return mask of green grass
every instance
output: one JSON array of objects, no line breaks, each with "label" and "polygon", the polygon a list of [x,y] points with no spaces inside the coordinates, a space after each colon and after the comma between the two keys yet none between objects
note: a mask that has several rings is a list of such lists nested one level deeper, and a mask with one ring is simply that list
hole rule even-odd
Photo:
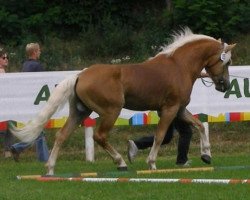
[{"label": "green grass", "polygon": [[[46,174],[44,163],[37,162],[33,149],[21,155],[20,163],[16,163],[11,159],[0,158],[0,199],[23,199],[27,200],[32,199],[93,199],[171,199],[224,199],[228,200],[239,199],[249,199],[248,194],[250,194],[250,184],[244,184],[227,185],[217,184],[200,184],[162,183],[106,183],[62,182],[39,182],[32,180],[17,180],[16,175],[25,175]],[[124,157],[128,164],[129,173],[120,175],[114,174],[111,177],[132,177],[163,178],[186,178],[241,179],[250,179],[250,169],[232,170],[217,170],[210,172],[193,172],[160,174],[142,175],[135,175],[134,171],[139,170],[146,170],[147,166],[145,162],[149,150],[139,152],[137,159],[133,164],[128,163],[126,156],[126,140],[130,138],[137,138],[143,135],[151,134],[155,129],[154,125],[144,127],[116,127],[110,135],[110,141]],[[212,146],[212,152],[213,158],[211,166],[215,167],[226,166],[250,166],[249,151],[249,121],[242,123],[219,123],[210,125],[210,138]],[[79,130],[65,143],[57,162],[55,173],[60,174],[91,172],[103,172],[105,177],[108,177],[107,172],[117,172],[116,167],[111,160],[101,148],[96,147],[95,159],[95,163],[89,163],[84,161],[84,151],[82,147],[83,141],[83,133]],[[177,135],[174,140],[168,145],[161,148],[157,162],[158,169],[175,168]],[[200,161],[199,149],[199,135],[195,132],[192,140],[189,157],[192,162],[192,167],[208,167]],[[49,145],[51,148],[54,135],[54,131],[47,131]]]},{"label": "green grass", "polygon": [[[45,174],[43,164],[32,160],[25,159],[23,162],[15,164],[12,160],[1,162],[0,183],[0,199],[85,199],[173,199],[249,199],[248,194],[250,193],[249,184],[244,185],[238,184],[234,185],[204,184],[156,183],[95,183],[73,182],[39,182],[32,180],[17,180],[15,175],[40,174]],[[138,177],[157,178],[205,178],[246,179],[250,178],[249,170],[219,170],[211,172],[194,172],[159,174],[144,175],[136,176]],[[57,173],[87,172],[107,172],[116,171],[114,165],[108,160],[99,160],[94,163],[89,163],[79,160],[70,161],[60,158],[56,170]],[[223,157],[215,157],[212,166],[250,165],[249,156],[245,155]],[[173,163],[174,159],[167,159],[161,156],[157,163],[159,168],[171,168],[175,167]],[[147,168],[143,158],[140,157],[134,164],[129,164],[129,171],[133,171]],[[198,158],[191,157],[193,161],[192,166],[194,167],[201,166],[205,167]],[[137,177],[128,174],[126,177]]]}]

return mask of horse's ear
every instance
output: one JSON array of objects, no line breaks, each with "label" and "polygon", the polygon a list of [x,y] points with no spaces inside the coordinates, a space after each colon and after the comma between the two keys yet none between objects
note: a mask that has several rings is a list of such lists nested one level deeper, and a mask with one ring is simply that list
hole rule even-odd
[{"label": "horse's ear", "polygon": [[232,50],[236,45],[236,43],[234,44],[228,45],[226,46],[224,51],[227,52]]},{"label": "horse's ear", "polygon": [[220,37],[217,41],[219,41],[221,44],[222,41]]}]

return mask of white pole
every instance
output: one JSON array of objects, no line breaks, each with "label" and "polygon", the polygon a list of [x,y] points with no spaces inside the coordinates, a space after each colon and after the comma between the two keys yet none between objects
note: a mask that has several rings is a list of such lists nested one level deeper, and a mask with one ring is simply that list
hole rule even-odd
[{"label": "white pole", "polygon": [[85,147],[86,157],[86,161],[93,162],[94,162],[94,147],[93,132],[93,127],[85,127]]},{"label": "white pole", "polygon": [[[142,182],[161,183],[176,183],[189,184],[193,183],[206,184],[248,184],[250,183],[250,179],[179,179],[159,178],[91,178],[73,177],[69,178],[59,177],[38,177],[34,179],[36,180],[45,182],[48,181],[74,181],[93,182],[133,182],[138,183]],[[18,180],[22,180],[22,177],[17,177]]]}]

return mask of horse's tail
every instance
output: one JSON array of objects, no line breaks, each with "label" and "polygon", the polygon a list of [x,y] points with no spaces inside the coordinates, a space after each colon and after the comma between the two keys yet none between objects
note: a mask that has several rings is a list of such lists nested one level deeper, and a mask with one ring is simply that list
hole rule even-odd
[{"label": "horse's tail", "polygon": [[65,79],[56,86],[48,100],[48,101],[43,109],[37,114],[35,118],[28,123],[25,127],[19,129],[12,125],[10,127],[10,131],[18,138],[22,141],[25,142],[31,143],[35,141],[35,140],[40,134],[44,127],[44,126],[55,112],[56,112],[59,107],[63,106],[72,95],[74,95],[74,89],[75,85],[78,75],[74,75]]}]

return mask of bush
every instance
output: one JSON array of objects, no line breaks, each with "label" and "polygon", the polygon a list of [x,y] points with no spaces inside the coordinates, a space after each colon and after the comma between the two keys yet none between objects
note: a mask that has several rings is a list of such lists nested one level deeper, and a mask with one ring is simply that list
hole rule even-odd
[{"label": "bush", "polygon": [[[74,0],[68,1],[57,0],[53,1],[39,0],[32,1],[28,0],[19,1],[15,0],[10,0],[1,2],[0,15],[0,44],[5,44],[9,52],[13,53],[11,57],[11,71],[19,71],[20,67],[20,63],[24,60],[24,48],[27,43],[37,41],[42,44],[43,50],[41,59],[47,70],[62,70],[81,69],[84,67],[96,62],[103,62],[108,63],[113,59],[119,59],[128,56],[130,57],[130,62],[139,62],[154,55],[158,51],[160,46],[167,43],[169,36],[173,29],[178,29],[182,26],[188,26],[196,33],[200,33],[210,35],[216,38],[222,38],[229,42],[235,38],[240,38],[238,35],[249,33],[250,27],[250,2],[245,0],[238,0],[222,1],[216,0],[212,1],[200,0],[180,0],[172,1],[172,9],[167,7],[166,2],[171,2],[171,0],[153,2],[149,0],[127,1],[102,0],[92,1],[93,0],[79,1]],[[244,64],[244,60],[238,62]]]}]

